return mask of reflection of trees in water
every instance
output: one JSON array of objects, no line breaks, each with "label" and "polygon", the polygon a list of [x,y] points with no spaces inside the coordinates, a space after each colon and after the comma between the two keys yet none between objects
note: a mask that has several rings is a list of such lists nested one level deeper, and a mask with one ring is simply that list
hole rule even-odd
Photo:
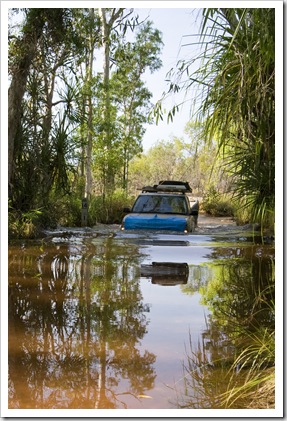
[{"label": "reflection of trees in water", "polygon": [[[144,313],[145,308],[136,273],[140,256],[135,248],[113,243],[109,238],[91,250],[73,252],[68,246],[61,244],[56,247],[47,247],[44,251],[29,249],[11,248],[9,272],[9,395],[11,408],[107,408],[124,407],[124,394],[131,394],[136,396],[153,387],[155,376],[153,366],[156,356],[146,351],[142,355],[139,350],[139,341],[146,334],[148,322]],[[121,386],[120,382],[122,378],[126,379],[125,386]]]},{"label": "reflection of trees in water", "polygon": [[[184,363],[184,392],[179,399],[178,406],[192,408],[224,408],[229,402],[230,391],[236,387],[245,384],[250,380],[254,381],[253,391],[261,386],[260,378],[264,378],[264,369],[270,376],[270,367],[274,366],[274,343],[264,344],[264,340],[274,341],[275,303],[274,254],[272,249],[264,249],[255,246],[252,250],[246,248],[233,250],[233,258],[230,258],[230,250],[225,251],[229,255],[227,260],[223,249],[213,253],[213,257],[218,259],[209,266],[213,273],[212,279],[201,290],[204,304],[208,306],[211,312],[208,318],[206,329],[202,336],[202,341],[196,347],[190,341]],[[230,407],[235,408],[246,408],[252,401],[252,395],[246,397],[244,388],[233,395],[234,400]],[[244,366],[236,365],[239,360]],[[249,373],[252,366],[253,373]]]},{"label": "reflection of trees in water", "polygon": [[189,276],[188,281],[186,285],[182,285],[181,288],[182,292],[185,294],[193,295],[194,293],[198,293],[200,289],[201,288],[207,285],[211,276],[212,276],[212,272],[209,267],[202,265],[203,266],[197,265],[189,265]]},{"label": "reflection of trees in water", "polygon": [[218,320],[222,326],[226,326],[230,335],[230,327],[235,337],[237,330],[240,336],[242,327],[251,330],[261,325],[274,329],[274,302],[275,298],[274,271],[274,250],[260,246],[254,246],[248,247],[237,248],[233,250],[233,256],[229,256],[225,259],[221,249],[218,254],[213,253],[213,257],[222,260],[215,260],[211,267],[213,268],[213,279],[202,291],[204,303],[211,308],[213,315],[213,320]]},{"label": "reflection of trees in water", "polygon": [[214,328],[209,324],[203,335],[202,341],[195,345],[190,339],[189,343],[186,350],[186,356],[183,365],[183,392],[177,394],[178,398],[177,406],[180,408],[205,409],[217,409],[223,407],[220,395],[226,391],[226,386],[228,382],[228,371],[230,368],[230,356],[233,347],[225,342],[225,337],[218,332],[218,327]]}]

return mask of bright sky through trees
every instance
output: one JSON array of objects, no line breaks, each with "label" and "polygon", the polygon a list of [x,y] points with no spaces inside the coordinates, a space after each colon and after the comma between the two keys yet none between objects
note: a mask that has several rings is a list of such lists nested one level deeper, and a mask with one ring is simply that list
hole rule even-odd
[{"label": "bright sky through trees", "polygon": [[[154,24],[154,27],[160,30],[162,33],[164,45],[162,52],[161,58],[163,65],[161,69],[152,74],[147,72],[145,78],[148,88],[153,94],[152,102],[155,103],[161,98],[163,92],[168,89],[167,74],[172,68],[175,68],[179,59],[187,58],[194,55],[197,47],[184,45],[190,43],[195,42],[195,37],[189,36],[198,34],[200,22],[199,9],[194,8],[194,4],[190,2],[179,2],[175,3],[171,2],[129,2],[124,6],[134,8],[134,13],[139,15],[140,20],[150,19]],[[175,117],[173,122],[161,121],[158,124],[146,125],[146,132],[143,139],[143,145],[144,151],[148,149],[159,140],[168,139],[173,135],[179,137],[184,136],[184,127],[189,120],[190,110],[192,103],[192,98],[188,99],[185,105]],[[167,112],[170,110],[175,103],[175,98],[172,97],[164,102]],[[29,2],[23,2],[23,4],[18,4],[19,7],[29,7]],[[142,4],[151,6],[148,8],[139,8],[133,7]],[[50,7],[51,2],[42,2],[43,6]],[[98,56],[95,65],[96,69],[100,61]],[[16,2],[10,2],[12,7],[17,7]],[[183,99],[183,95],[177,96],[176,100]],[[184,4],[193,6],[189,8],[182,6],[186,5]],[[18,17],[16,14],[13,19],[17,21]],[[86,7],[87,2],[83,2],[83,7]]]},{"label": "bright sky through trees", "polygon": [[[136,8],[134,12],[139,14],[140,18],[148,18],[154,22],[154,26],[162,32],[164,45],[161,57],[163,64],[162,68],[151,75],[146,74],[146,82],[150,90],[153,94],[153,101],[154,103],[160,99],[163,92],[168,90],[167,73],[176,66],[178,60],[195,55],[197,46],[183,46],[184,44],[193,43],[196,41],[194,36],[190,38],[190,35],[197,35],[199,31],[200,19],[199,13],[201,9],[172,7],[172,8],[161,7],[159,3],[155,2],[156,6],[148,9],[144,9]],[[184,136],[184,128],[189,119],[190,111],[193,99],[189,98],[184,106],[175,117],[173,122],[167,123],[166,119],[157,124],[149,125],[144,136],[143,143],[144,150],[146,150],[159,140],[167,139],[171,136]],[[175,103],[175,98],[171,97],[169,100],[164,102],[167,112]],[[190,2],[179,2],[172,5],[176,5],[184,3],[192,5]],[[183,95],[176,97],[177,102],[179,98],[184,99]]]}]

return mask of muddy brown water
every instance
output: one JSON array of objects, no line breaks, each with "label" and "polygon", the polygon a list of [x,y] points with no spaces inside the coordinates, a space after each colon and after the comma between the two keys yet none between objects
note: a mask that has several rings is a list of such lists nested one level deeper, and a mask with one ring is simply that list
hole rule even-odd
[{"label": "muddy brown water", "polygon": [[[9,409],[61,409],[84,408],[127,409],[220,408],[216,393],[225,390],[228,371],[234,350],[228,340],[228,332],[217,325],[213,315],[220,306],[219,301],[224,299],[238,319],[247,317],[253,304],[254,285],[261,286],[271,280],[274,257],[274,246],[271,240],[264,244],[258,233],[238,227],[231,218],[210,218],[200,215],[196,232],[186,235],[140,232],[121,232],[118,226],[97,226],[93,228],[63,228],[47,231],[43,239],[12,241],[9,246],[9,291],[8,298],[9,342]],[[270,315],[265,310],[263,318],[258,323],[270,323]]]}]

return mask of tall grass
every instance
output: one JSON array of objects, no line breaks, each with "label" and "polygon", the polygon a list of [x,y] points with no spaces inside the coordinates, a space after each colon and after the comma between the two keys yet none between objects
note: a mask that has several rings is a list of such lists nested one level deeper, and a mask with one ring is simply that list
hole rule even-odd
[{"label": "tall grass", "polygon": [[267,328],[261,328],[246,337],[245,342],[245,346],[233,363],[230,370],[231,376],[226,393],[221,394],[222,401],[225,407],[233,408],[243,403],[248,408],[274,408],[275,402],[275,332],[269,332]]},{"label": "tall grass", "polygon": [[262,409],[275,408],[275,342],[274,333],[262,328],[245,337],[245,345],[241,344],[241,351],[233,361],[232,356],[238,348],[225,338],[221,346],[221,350],[217,355],[215,349],[220,345],[212,340],[208,345],[204,342],[197,344],[197,349],[193,349],[191,341],[189,350],[187,354],[187,361],[184,365],[184,374],[183,378],[185,387],[184,397],[179,394],[178,406],[182,408],[215,409]]}]

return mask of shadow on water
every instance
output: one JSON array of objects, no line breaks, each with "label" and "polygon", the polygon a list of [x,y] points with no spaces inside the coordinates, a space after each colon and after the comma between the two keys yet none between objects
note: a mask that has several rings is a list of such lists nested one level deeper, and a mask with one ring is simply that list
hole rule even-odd
[{"label": "shadow on water", "polygon": [[[229,362],[234,352],[233,338],[240,333],[238,325],[253,327],[256,323],[268,326],[274,323],[270,310],[257,300],[259,290],[263,290],[271,278],[270,265],[274,257],[273,245],[255,244],[254,238],[234,236],[215,237],[208,235],[184,236],[119,233],[117,226],[102,230],[61,230],[48,232],[44,239],[38,241],[12,242],[9,247],[9,291],[8,300],[9,322],[9,408],[176,408],[180,407],[215,408],[219,405],[214,398],[218,384],[211,379],[218,379],[218,367],[214,367],[216,361],[223,361],[219,369],[227,376]],[[191,378],[192,370],[181,370],[186,357],[185,367],[191,367],[191,359],[187,355],[187,347],[199,350],[198,343],[203,345],[209,364],[200,363],[208,372],[208,384]],[[221,388],[228,383],[226,377]]]}]

